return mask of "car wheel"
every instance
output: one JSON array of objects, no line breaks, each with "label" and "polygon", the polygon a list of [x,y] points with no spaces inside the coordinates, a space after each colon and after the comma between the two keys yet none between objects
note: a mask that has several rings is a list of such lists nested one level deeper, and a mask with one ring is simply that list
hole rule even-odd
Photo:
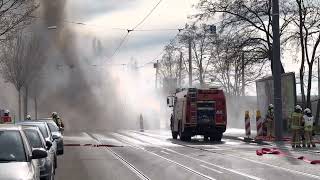
[{"label": "car wheel", "polygon": [[58,151],[58,155],[63,155],[64,153],[64,149]]}]

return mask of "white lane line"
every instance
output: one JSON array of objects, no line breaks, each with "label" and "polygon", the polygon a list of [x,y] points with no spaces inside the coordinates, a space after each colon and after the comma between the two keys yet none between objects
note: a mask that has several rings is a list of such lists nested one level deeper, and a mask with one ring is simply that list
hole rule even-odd
[{"label": "white lane line", "polygon": [[[221,166],[199,159],[183,154],[180,153],[170,149],[161,147],[156,144],[150,142],[148,143],[154,146],[167,151],[172,152],[181,156],[182,156],[193,159],[194,160],[199,161],[205,164],[217,167],[224,170],[240,175],[251,179],[258,180],[262,180],[262,178],[261,178],[244,173],[241,172],[233,169],[226,168],[222,166]],[[121,136],[124,136],[122,135],[121,135],[117,133],[115,133]]]},{"label": "white lane line", "polygon": [[226,168],[222,166],[211,163],[200,159],[195,158],[191,156],[188,156],[186,155],[175,151],[167,148],[162,148],[165,149],[170,152],[172,152],[181,156],[182,156],[198,161],[203,163],[206,164],[217,167],[224,170],[240,175],[244,176],[251,179],[258,180],[262,180],[262,178],[261,178],[247,174],[233,169]]},{"label": "white lane line", "polygon": [[307,173],[306,173],[299,171],[293,170],[278,166],[266,163],[261,162],[254,160],[238,156],[229,154],[219,153],[221,154],[232,157],[238,158],[249,161],[255,163],[267,166],[278,169],[281,169],[285,171],[290,172],[294,174],[297,174],[313,178],[318,179],[320,179],[320,176],[315,175]]},{"label": "white lane line", "polygon": [[147,150],[143,148],[141,148],[138,146],[134,145],[131,143],[127,141],[120,136],[123,136],[117,133],[113,133],[114,135],[118,135],[117,137],[121,139],[121,140],[126,142],[127,143],[129,147],[134,147],[146,152],[147,152],[153,155],[163,159],[177,165],[178,166],[179,166],[188,171],[201,177],[211,180],[217,180],[200,172],[192,169],[175,161],[172,160],[164,157],[153,152]]},{"label": "white lane line", "polygon": [[202,167],[215,172],[222,174],[223,172],[217,170],[212,168],[210,168],[204,165],[199,165]]},{"label": "white lane line", "polygon": [[164,151],[160,151],[165,154],[170,155],[170,153]]},{"label": "white lane line", "polygon": [[[107,147],[106,148],[111,155],[118,160],[130,170],[134,173],[142,180],[150,180],[150,178],[149,178],[143,173],[130,163],[127,161],[121,156],[112,150],[111,148]],[[87,133],[88,136],[90,137],[99,144],[101,144],[101,143],[98,137],[95,137],[100,135],[93,134],[91,135]]]},{"label": "white lane line", "polygon": [[[320,179],[320,176],[315,175],[299,171],[288,169],[283,167],[270,164],[261,162],[259,161],[254,160],[239,156],[235,155],[227,154],[220,152],[216,152],[216,153],[227,156],[231,157],[238,158],[255,163],[271,167],[276,169],[280,169],[291,173],[300,175],[310,177],[316,179]],[[197,148],[192,146],[189,148],[194,148],[199,149]],[[188,157],[190,156],[185,156]],[[188,145],[187,147],[189,147]]]}]

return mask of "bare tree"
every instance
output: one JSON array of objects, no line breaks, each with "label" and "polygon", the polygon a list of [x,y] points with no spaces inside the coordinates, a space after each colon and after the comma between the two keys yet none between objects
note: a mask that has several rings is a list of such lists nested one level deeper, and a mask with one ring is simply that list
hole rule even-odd
[{"label": "bare tree", "polygon": [[1,72],[5,80],[13,84],[18,92],[19,100],[18,105],[19,103],[19,117],[21,120],[21,102],[22,88],[27,87],[38,74],[40,72],[45,61],[45,59],[40,41],[38,37],[34,35],[28,36],[24,36],[21,32],[14,38],[9,40],[6,45],[3,49],[3,52],[0,57],[0,62]]},{"label": "bare tree", "polygon": [[192,69],[196,71],[195,74],[198,78],[194,79],[199,81],[201,87],[205,86],[206,80],[207,71],[209,70],[210,61],[214,44],[213,46],[214,40],[214,34],[209,31],[208,25],[204,24],[198,25],[195,24],[191,25],[186,25],[184,32],[180,35],[178,36],[179,40],[180,43],[184,44],[184,45],[189,43],[189,39],[191,39],[191,44],[193,59],[192,63],[196,66]]},{"label": "bare tree", "polygon": [[[248,39],[248,41],[255,42],[259,45],[260,50],[264,51],[267,56],[267,58],[271,63],[271,71],[273,66],[272,51],[273,36],[272,33],[272,9],[271,0],[254,0],[256,1],[247,0],[200,0],[197,7],[201,11],[196,17],[201,20],[205,19],[218,17],[222,19],[222,29],[234,30],[233,32],[249,31],[253,36]],[[283,35],[292,20],[292,13],[288,7],[287,1],[281,1],[281,13],[282,23],[280,29],[280,34]],[[284,70],[282,66],[282,73],[284,73]]]},{"label": "bare tree", "polygon": [[39,2],[38,4],[36,0],[0,0],[0,39],[7,39],[10,34],[15,34],[17,30],[24,27],[25,25],[30,23],[32,18],[31,15],[39,6]]},{"label": "bare tree", "polygon": [[[293,33],[292,37],[294,38],[295,42],[297,42],[300,47],[301,58],[300,65],[300,87],[302,98],[303,106],[311,108],[311,92],[313,71],[313,67],[316,60],[320,55],[319,49],[320,39],[320,2],[312,0],[295,0],[295,4],[293,4],[296,14],[294,21],[295,26],[297,27],[297,31]],[[308,74],[307,79],[307,99],[305,96],[305,82],[304,78],[306,70],[305,64],[307,64],[307,70]]]},{"label": "bare tree", "polygon": [[234,96],[245,95],[244,88],[254,82],[266,73],[263,70],[266,63],[265,58],[265,54],[260,52],[259,46],[257,46],[253,43],[248,41],[244,34],[232,34],[228,32],[224,32],[217,39],[215,43],[215,49],[213,52],[211,64],[213,65],[209,72],[209,75],[214,84],[223,88],[228,95]]}]

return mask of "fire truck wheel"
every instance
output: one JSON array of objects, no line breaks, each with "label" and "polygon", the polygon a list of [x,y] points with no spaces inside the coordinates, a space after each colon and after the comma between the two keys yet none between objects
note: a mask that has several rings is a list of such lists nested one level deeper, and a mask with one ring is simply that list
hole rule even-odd
[{"label": "fire truck wheel", "polygon": [[173,139],[177,139],[178,133],[179,132],[172,132],[172,137]]},{"label": "fire truck wheel", "polygon": [[222,134],[217,134],[215,135],[210,137],[210,141],[215,141],[220,142],[222,138]]}]

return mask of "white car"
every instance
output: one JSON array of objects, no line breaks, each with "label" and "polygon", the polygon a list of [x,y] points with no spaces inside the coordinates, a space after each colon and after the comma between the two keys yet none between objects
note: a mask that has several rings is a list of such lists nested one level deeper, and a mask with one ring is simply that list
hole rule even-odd
[{"label": "white car", "polygon": [[38,159],[46,158],[48,156],[47,152],[43,149],[36,149],[32,150],[32,149],[26,137],[26,136],[22,130],[21,126],[11,125],[0,125],[0,176],[2,180],[40,180],[40,170],[38,162]]}]

